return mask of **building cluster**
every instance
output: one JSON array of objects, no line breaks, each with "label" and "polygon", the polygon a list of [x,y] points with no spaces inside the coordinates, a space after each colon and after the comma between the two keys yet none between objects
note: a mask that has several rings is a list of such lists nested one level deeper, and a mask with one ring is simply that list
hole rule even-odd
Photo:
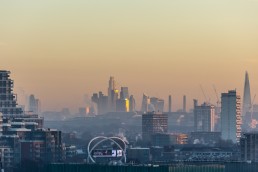
[{"label": "building cluster", "polygon": [[64,157],[64,145],[62,144],[61,131],[56,130],[52,129],[43,129],[44,119],[38,116],[39,108],[39,102],[34,96],[30,96],[30,107],[30,113],[25,113],[23,109],[17,105],[17,96],[13,92],[13,82],[10,77],[10,72],[2,70],[0,72],[0,163],[5,171],[11,171],[14,167],[18,167],[22,165],[34,163],[42,163],[59,162],[63,161]]},{"label": "building cluster", "polygon": [[108,91],[108,95],[106,96],[102,93],[104,92],[94,93],[92,97],[92,102],[94,102],[97,106],[97,114],[104,114],[110,112],[134,112],[135,110],[135,100],[134,96],[129,94],[129,91],[128,87],[121,87],[120,93],[119,91],[116,84],[114,77],[110,77]]},{"label": "building cluster", "polygon": [[[170,94],[168,97],[168,112],[164,112],[164,100],[156,97],[150,97],[144,93],[142,100],[141,111],[136,111],[134,96],[129,94],[129,87],[121,87],[119,91],[114,77],[110,77],[109,84],[106,96],[101,92],[92,94],[91,101],[96,105],[96,111],[93,107],[79,109],[80,117],[65,122],[66,126],[70,124],[77,127],[82,126],[90,130],[92,124],[99,127],[93,128],[95,136],[97,133],[114,134],[114,130],[123,128],[126,132],[129,142],[133,142],[126,149],[128,162],[139,163],[181,161],[245,161],[258,162],[258,134],[252,130],[258,123],[254,121],[257,115],[258,118],[258,110],[251,100],[249,80],[248,74],[246,74],[243,103],[241,106],[241,99],[236,90],[231,90],[221,94],[221,98],[216,106],[207,101],[199,105],[197,100],[193,100],[193,110],[188,112],[186,106],[186,96],[183,96],[183,104],[182,109],[176,112],[172,112],[172,98]],[[66,145],[62,143],[62,132],[54,129],[44,129],[44,119],[38,115],[40,112],[40,102],[33,94],[29,98],[29,111],[27,114],[22,108],[17,105],[17,97],[13,92],[13,82],[10,78],[10,71],[0,71],[0,162],[3,168],[8,169],[16,166],[33,163],[48,163],[74,161],[75,157],[82,159],[85,157],[78,157],[77,147],[73,145]],[[63,109],[60,114],[70,115],[69,109]],[[86,117],[88,113],[99,114]]]}]

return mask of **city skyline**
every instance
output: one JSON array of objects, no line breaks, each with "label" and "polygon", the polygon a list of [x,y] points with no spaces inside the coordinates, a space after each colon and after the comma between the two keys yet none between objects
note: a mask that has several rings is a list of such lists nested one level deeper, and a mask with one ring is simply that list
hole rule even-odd
[{"label": "city skyline", "polygon": [[41,2],[29,0],[24,1],[6,2],[0,2],[1,35],[0,40],[0,56],[2,69],[10,70],[15,81],[15,92],[21,97],[21,89],[29,95],[34,93],[42,102],[42,110],[58,110],[64,107],[70,107],[75,110],[82,105],[83,95],[92,93],[101,90],[106,94],[108,78],[112,76],[117,78],[119,86],[127,86],[136,99],[137,109],[140,109],[142,93],[162,98],[167,102],[167,96],[171,94],[173,99],[173,104],[176,109],[181,108],[182,96],[187,94],[187,110],[191,107],[192,99],[197,98],[201,103],[204,98],[200,89],[201,84],[205,92],[215,104],[216,97],[212,87],[214,83],[219,93],[236,88],[242,97],[244,72],[248,71],[250,75],[251,91],[254,96],[257,92],[258,82],[255,78],[257,73],[258,57],[257,43],[258,37],[257,31],[258,1],[252,0],[240,0],[234,1],[226,0],[210,1],[200,0],[192,2],[187,0],[179,1],[137,1],[123,2],[112,0],[107,2],[87,1],[78,0],[75,4],[65,0],[60,3],[48,0]]}]

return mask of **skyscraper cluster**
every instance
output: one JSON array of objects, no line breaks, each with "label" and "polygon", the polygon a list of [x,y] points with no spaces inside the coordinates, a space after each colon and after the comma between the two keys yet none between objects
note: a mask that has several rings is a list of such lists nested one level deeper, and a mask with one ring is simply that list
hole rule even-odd
[{"label": "skyscraper cluster", "polygon": [[145,94],[143,94],[142,102],[142,106],[141,111],[144,113],[153,112],[157,112],[162,113],[164,110],[164,100],[156,97],[150,97]]},{"label": "skyscraper cluster", "polygon": [[39,102],[34,96],[30,96],[30,110],[33,111],[33,114],[24,112],[22,108],[17,105],[17,96],[13,92],[13,82],[10,77],[10,71],[1,70],[0,73],[0,145],[1,156],[0,160],[1,168],[8,170],[12,170],[13,166],[18,166],[29,161],[34,163],[41,162],[60,162],[63,158],[63,146],[61,138],[61,131],[50,129],[43,129],[43,118],[39,117],[37,113],[39,112]]},{"label": "skyscraper cluster", "polygon": [[129,94],[129,90],[128,87],[121,87],[120,93],[119,90],[117,88],[116,82],[114,78],[114,77],[111,76],[109,80],[108,90],[108,94],[106,97],[102,92],[96,93],[94,93],[92,97],[92,101],[97,104],[97,112],[98,114],[102,114],[110,112],[134,112],[135,110],[135,101],[134,96]]}]

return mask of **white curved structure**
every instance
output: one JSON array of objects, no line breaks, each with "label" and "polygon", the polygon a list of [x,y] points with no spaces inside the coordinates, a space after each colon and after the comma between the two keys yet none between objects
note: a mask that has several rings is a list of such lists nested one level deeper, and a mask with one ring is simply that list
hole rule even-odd
[{"label": "white curved structure", "polygon": [[[127,142],[122,139],[118,137],[109,137],[100,136],[93,138],[89,143],[87,148],[88,154],[88,163],[96,163],[94,159],[91,155],[92,151],[98,146],[102,143],[106,141],[109,141],[113,143],[119,147],[123,152],[123,155],[120,160],[124,159],[124,162],[126,162],[126,144],[128,144]],[[122,142],[123,144],[122,146],[115,140],[118,140]],[[98,140],[99,140],[99,141],[92,146],[93,142]]]}]

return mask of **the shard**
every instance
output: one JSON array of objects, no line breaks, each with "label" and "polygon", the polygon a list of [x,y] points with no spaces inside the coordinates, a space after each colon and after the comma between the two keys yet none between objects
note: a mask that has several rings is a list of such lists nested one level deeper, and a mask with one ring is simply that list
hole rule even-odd
[{"label": "the shard", "polygon": [[250,89],[249,76],[247,71],[246,70],[245,77],[244,92],[242,108],[242,115],[243,117],[247,115],[245,114],[250,111],[252,105],[251,104],[251,96]]}]

